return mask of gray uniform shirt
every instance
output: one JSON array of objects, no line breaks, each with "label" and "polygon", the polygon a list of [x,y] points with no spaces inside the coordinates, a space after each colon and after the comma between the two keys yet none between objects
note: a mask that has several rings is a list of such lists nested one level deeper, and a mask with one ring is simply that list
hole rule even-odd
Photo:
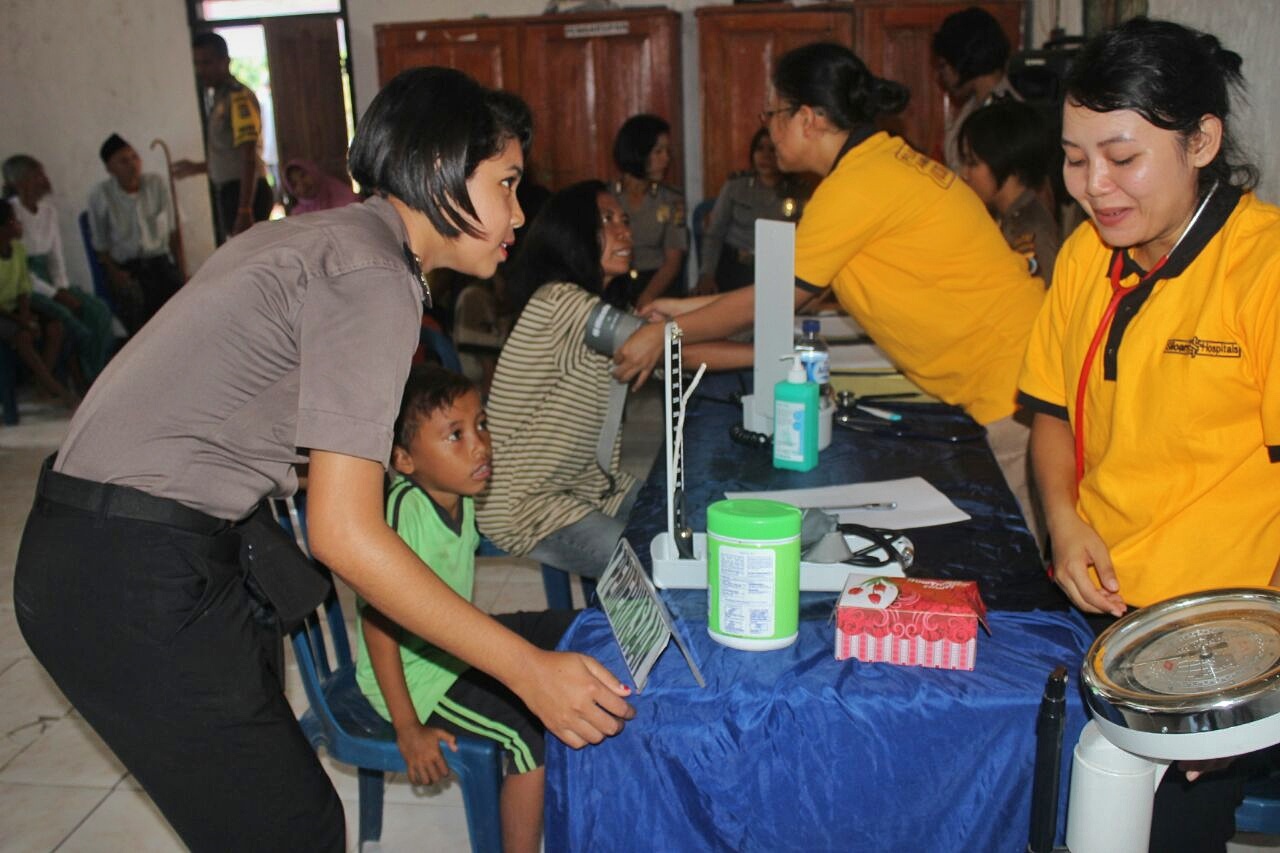
[{"label": "gray uniform shirt", "polygon": [[1038,275],[1049,285],[1052,280],[1052,275],[1061,242],[1060,230],[1052,215],[1032,190],[1025,190],[998,221],[1007,242],[1012,246],[1017,239],[1029,233],[1035,236],[1035,256],[1037,267],[1033,274]]},{"label": "gray uniform shirt", "polygon": [[122,263],[135,259],[168,255],[170,237],[175,221],[171,198],[164,179],[155,174],[143,173],[137,193],[127,193],[113,176],[95,185],[89,197],[88,210],[92,245],[97,252],[108,252],[113,260]]},{"label": "gray uniform shirt", "polygon": [[290,494],[297,488],[292,465],[304,459],[299,449],[321,449],[386,463],[390,453],[392,430],[422,320],[421,286],[406,256],[404,226],[389,202],[375,197],[366,203],[256,226],[221,248],[110,363],[75,414],[54,468],[62,473],[95,481],[130,486],[228,520],[245,517],[262,497]]},{"label": "gray uniform shirt", "polygon": [[629,216],[633,242],[632,264],[634,269],[645,272],[658,269],[664,262],[666,249],[689,250],[684,198],[679,191],[653,181],[637,206],[632,207],[619,182],[614,182],[613,190],[622,208]]},{"label": "gray uniform shirt", "polygon": [[747,254],[754,253],[755,221],[759,218],[786,220],[797,220],[801,199],[779,195],[779,188],[766,186],[751,173],[730,178],[723,187],[713,207],[701,246],[700,273],[706,277],[714,274],[724,244]]},{"label": "gray uniform shirt", "polygon": [[209,179],[216,186],[241,179],[241,157],[237,146],[250,142],[254,143],[256,160],[255,173],[256,177],[265,177],[266,171],[263,156],[263,128],[259,102],[253,91],[232,77],[225,85],[213,91],[207,102],[206,156]]}]

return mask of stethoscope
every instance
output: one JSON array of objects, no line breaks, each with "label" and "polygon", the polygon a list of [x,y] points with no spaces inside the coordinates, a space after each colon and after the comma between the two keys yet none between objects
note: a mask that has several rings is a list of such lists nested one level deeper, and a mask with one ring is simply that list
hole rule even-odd
[{"label": "stethoscope", "polygon": [[1112,296],[1097,327],[1084,357],[1076,388],[1075,403],[1076,422],[1074,439],[1075,481],[1078,487],[1084,475],[1085,394],[1093,363],[1102,340],[1108,335],[1120,303],[1126,295],[1152,281],[1198,220],[1217,187],[1215,183],[1201,203],[1174,245],[1133,285],[1126,287],[1120,285],[1123,270],[1124,250],[1117,250],[1109,274]]}]

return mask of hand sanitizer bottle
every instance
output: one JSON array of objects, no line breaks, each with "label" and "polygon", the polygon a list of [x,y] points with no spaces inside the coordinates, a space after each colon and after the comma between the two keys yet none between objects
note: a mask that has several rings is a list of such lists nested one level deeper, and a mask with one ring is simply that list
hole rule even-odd
[{"label": "hand sanitizer bottle", "polygon": [[774,417],[773,464],[776,468],[803,471],[810,471],[817,465],[818,445],[819,390],[817,384],[807,381],[806,371],[798,353],[790,357],[794,360],[786,379],[777,383],[774,389]]}]

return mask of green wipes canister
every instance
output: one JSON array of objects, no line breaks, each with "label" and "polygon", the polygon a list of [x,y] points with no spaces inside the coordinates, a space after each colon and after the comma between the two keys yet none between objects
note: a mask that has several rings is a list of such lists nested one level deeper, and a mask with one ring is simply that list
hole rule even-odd
[{"label": "green wipes canister", "polygon": [[735,649],[763,651],[787,647],[797,640],[801,513],[796,507],[774,501],[744,499],[719,501],[710,505],[707,511],[708,632],[715,641]]}]

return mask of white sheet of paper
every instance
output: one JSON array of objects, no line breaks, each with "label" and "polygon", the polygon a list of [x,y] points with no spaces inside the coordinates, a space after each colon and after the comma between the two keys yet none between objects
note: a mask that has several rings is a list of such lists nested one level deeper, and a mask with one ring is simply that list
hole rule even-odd
[{"label": "white sheet of paper", "polygon": [[830,365],[832,369],[857,370],[881,370],[890,371],[897,370],[886,354],[876,344],[860,344],[836,345],[830,346]]},{"label": "white sheet of paper", "polygon": [[[841,523],[853,523],[899,530],[940,525],[968,520],[971,516],[959,508],[934,486],[920,476],[893,480],[857,483],[807,489],[752,492],[725,492],[728,499],[758,499],[775,500],[802,508],[820,508],[837,515]],[[897,506],[891,510],[846,509],[860,504],[896,502]]]}]

